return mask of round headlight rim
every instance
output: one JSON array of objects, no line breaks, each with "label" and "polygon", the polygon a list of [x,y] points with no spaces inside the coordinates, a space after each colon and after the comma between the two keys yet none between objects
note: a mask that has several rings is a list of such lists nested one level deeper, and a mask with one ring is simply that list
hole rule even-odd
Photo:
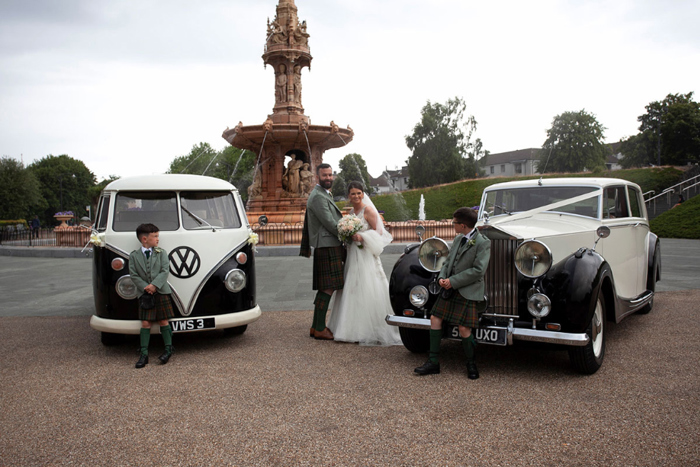
[{"label": "round headlight rim", "polygon": [[[551,299],[546,295],[540,292],[536,292],[528,299],[527,306],[528,311],[535,319],[541,319],[547,317],[551,313],[552,305]],[[534,311],[535,307],[534,304],[538,301],[544,304],[543,309],[546,311]]]},{"label": "round headlight rim", "polygon": [[[551,269],[553,262],[553,256],[550,248],[543,242],[539,240],[535,239],[528,239],[530,240],[523,241],[516,249],[513,256],[514,260],[514,264],[518,272],[527,278],[531,279],[535,279],[539,278],[543,276]],[[545,269],[542,273],[535,275],[526,273],[520,266],[517,260],[518,252],[522,249],[533,244],[537,244],[543,247],[543,249],[547,252],[548,256],[548,263]]]},{"label": "round headlight rim", "polygon": [[124,259],[120,257],[117,257],[111,260],[110,264],[111,268],[115,271],[120,271],[124,269],[126,263]]},{"label": "round headlight rim", "polygon": [[[224,278],[224,284],[227,290],[233,293],[237,293],[241,291],[246,287],[247,283],[247,276],[243,270],[235,268],[228,271]],[[236,288],[229,281],[229,279],[233,273],[240,273],[242,276],[240,282],[240,287]]]},{"label": "round headlight rim", "polygon": [[[138,291],[129,274],[122,276],[117,280],[115,285],[115,289],[118,295],[122,298],[126,300],[132,300],[138,298]],[[130,283],[134,290],[133,294],[127,294],[123,292],[122,288],[128,280],[129,284]]]},{"label": "round headlight rim", "polygon": [[240,252],[236,253],[235,258],[237,262],[239,265],[243,265],[247,263],[248,259],[248,255],[244,252],[242,251],[238,251]]},{"label": "round headlight rim", "polygon": [[[443,263],[446,259],[449,253],[450,249],[446,241],[436,236],[434,236],[429,238],[422,241],[416,251],[418,257],[418,261],[421,266],[427,271],[433,273],[439,272]],[[434,251],[440,250],[444,250],[445,253],[439,267],[436,266],[432,268],[428,265],[423,262],[421,255],[421,251],[426,244],[438,243],[440,247],[434,248]]]},{"label": "round headlight rim", "polygon": [[[422,308],[428,302],[430,295],[428,289],[423,285],[418,284],[410,289],[409,296],[409,302],[414,306],[418,308]],[[423,295],[424,299],[419,301],[414,301],[414,297],[419,295]]]}]

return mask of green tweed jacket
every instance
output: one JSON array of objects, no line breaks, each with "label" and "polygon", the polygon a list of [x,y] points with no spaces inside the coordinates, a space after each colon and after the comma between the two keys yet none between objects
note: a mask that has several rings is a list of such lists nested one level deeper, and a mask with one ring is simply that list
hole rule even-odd
[{"label": "green tweed jacket", "polygon": [[152,283],[157,288],[157,292],[161,294],[171,294],[171,288],[167,282],[169,273],[169,259],[168,252],[162,248],[156,247],[148,260],[147,260],[140,247],[130,253],[129,258],[129,270],[130,276],[137,288],[139,296],[143,295],[145,287]]},{"label": "green tweed jacket", "polygon": [[473,239],[473,245],[468,242],[460,248],[461,239],[465,236],[462,234],[456,235],[446,261],[443,265],[439,274],[439,279],[449,279],[451,284],[464,298],[474,301],[483,301],[485,292],[484,277],[490,258],[490,240],[478,232]]},{"label": "green tweed jacket", "polygon": [[341,246],[341,242],[338,238],[337,223],[342,218],[342,214],[325,189],[317,185],[310,194],[307,203],[307,215],[309,234],[309,242],[311,247],[318,248]]}]

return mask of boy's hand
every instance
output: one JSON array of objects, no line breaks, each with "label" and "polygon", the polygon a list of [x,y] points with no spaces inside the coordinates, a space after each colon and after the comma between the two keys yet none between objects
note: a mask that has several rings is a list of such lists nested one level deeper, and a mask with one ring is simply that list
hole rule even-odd
[{"label": "boy's hand", "polygon": [[441,287],[447,290],[452,289],[451,284],[449,279],[440,279],[439,282],[438,282]]},{"label": "boy's hand", "polygon": [[144,288],[144,291],[150,294],[154,294],[155,293],[157,289],[156,288],[153,284],[150,284]]}]

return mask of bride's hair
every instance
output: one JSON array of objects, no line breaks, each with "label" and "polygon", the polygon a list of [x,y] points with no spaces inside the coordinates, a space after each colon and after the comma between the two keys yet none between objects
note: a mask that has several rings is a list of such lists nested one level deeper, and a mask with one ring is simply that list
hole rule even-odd
[{"label": "bride's hair", "polygon": [[347,193],[349,194],[351,189],[358,189],[363,192],[365,191],[364,186],[361,182],[357,181],[352,181],[347,184]]}]

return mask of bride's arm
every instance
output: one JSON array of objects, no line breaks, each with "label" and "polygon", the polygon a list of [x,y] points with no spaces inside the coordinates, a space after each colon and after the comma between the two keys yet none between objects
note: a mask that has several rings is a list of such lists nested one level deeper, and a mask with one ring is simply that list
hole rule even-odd
[{"label": "bride's arm", "polygon": [[377,225],[377,217],[378,215],[376,210],[369,208],[371,207],[366,207],[368,208],[365,208],[365,214],[364,216],[368,223],[370,228],[373,230],[378,230],[376,229]]}]

